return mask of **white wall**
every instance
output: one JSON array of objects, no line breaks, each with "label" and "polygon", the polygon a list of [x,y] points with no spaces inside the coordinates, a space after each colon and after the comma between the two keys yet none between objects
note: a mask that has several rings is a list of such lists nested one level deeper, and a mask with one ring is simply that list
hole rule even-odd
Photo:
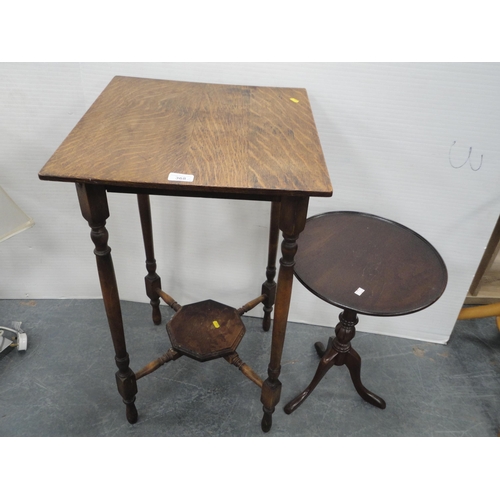
[{"label": "white wall", "polygon": [[[268,63],[1,63],[0,70],[0,185],[35,221],[35,227],[0,244],[0,298],[38,299],[47,298],[92,298],[101,297],[88,228],[80,213],[73,184],[41,182],[36,174],[114,75],[121,75],[219,83],[300,87],[307,88],[334,189],[332,199],[311,199],[309,215],[332,210],[354,210],[371,212],[407,225],[427,238],[441,252],[449,271],[449,285],[441,300],[423,312],[400,318],[361,318],[358,330],[443,343],[447,341],[500,210],[499,182],[500,178],[500,65],[496,64]],[[258,294],[265,275],[269,207],[266,203],[153,197],[153,211],[158,268],[165,290],[183,304],[210,298],[238,307]],[[144,257],[135,197],[110,193],[110,240],[122,300],[148,301],[143,289]],[[339,311],[314,297],[296,281],[289,320],[331,326],[335,325]],[[483,155],[482,167],[475,172],[468,163],[459,169],[451,168],[465,161],[472,146],[471,166],[477,168]],[[250,313],[260,316],[261,307]]]}]

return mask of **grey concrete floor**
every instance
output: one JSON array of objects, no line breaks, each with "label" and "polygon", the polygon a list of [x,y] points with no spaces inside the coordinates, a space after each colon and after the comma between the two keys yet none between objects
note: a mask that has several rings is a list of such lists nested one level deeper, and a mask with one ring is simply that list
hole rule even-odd
[{"label": "grey concrete floor", "polygon": [[[283,406],[308,384],[319,361],[312,345],[319,340],[324,342],[334,333],[332,328],[289,323],[282,361],[282,396],[274,415],[272,431],[264,435],[260,428],[262,413],[259,388],[223,359],[200,363],[186,357],[169,363],[138,382],[137,406],[140,420],[133,426],[126,421],[125,408],[116,389],[114,355],[103,306],[101,300],[0,300],[0,325],[11,326],[11,321],[20,321],[28,336],[28,349],[24,353],[10,348],[0,354],[0,436],[232,436],[236,437],[355,436],[497,436],[500,428],[500,335],[492,318],[457,322],[448,346],[364,333],[362,316],[353,345],[362,357],[362,378],[366,387],[386,400],[387,409],[381,410],[366,403],[356,394],[346,367],[333,367],[307,401],[290,417],[283,412]],[[149,304],[121,302],[132,369],[137,370],[162,354],[171,346],[164,325],[173,313],[168,307],[161,307],[164,318],[161,326],[152,325]],[[271,335],[261,330],[259,318],[243,317],[247,332],[238,349],[241,358],[262,376],[266,375]]]}]

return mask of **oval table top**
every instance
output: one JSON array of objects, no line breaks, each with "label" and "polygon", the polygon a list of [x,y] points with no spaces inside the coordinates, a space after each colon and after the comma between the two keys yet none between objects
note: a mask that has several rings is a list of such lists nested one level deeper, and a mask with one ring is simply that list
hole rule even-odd
[{"label": "oval table top", "polygon": [[424,309],[436,301],[444,292],[447,282],[447,271],[443,260],[437,251],[429,242],[412,230],[398,223],[370,214],[355,212],[329,212],[309,218],[298,240],[298,249],[295,259],[295,275],[304,286],[321,299],[338,307],[350,309],[362,314],[377,316],[392,316],[408,314]]}]

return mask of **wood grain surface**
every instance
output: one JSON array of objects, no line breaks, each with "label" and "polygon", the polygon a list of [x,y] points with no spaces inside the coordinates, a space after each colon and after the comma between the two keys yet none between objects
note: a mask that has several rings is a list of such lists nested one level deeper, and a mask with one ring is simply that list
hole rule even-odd
[{"label": "wood grain surface", "polygon": [[[108,85],[39,173],[40,179],[103,184],[133,188],[158,188],[170,191],[194,190],[228,193],[241,193],[331,196],[332,188],[307,94],[305,89],[242,86],[181,82],[117,76]],[[193,182],[168,181],[169,173],[193,175]]]}]

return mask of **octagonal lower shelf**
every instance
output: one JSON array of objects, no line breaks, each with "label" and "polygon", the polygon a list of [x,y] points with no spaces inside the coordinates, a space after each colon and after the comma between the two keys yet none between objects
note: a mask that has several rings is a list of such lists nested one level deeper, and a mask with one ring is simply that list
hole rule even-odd
[{"label": "octagonal lower shelf", "polygon": [[167,331],[173,348],[186,355],[199,361],[205,361],[225,356],[235,351],[245,333],[245,327],[236,309],[212,300],[207,300],[181,307],[167,324]]}]

